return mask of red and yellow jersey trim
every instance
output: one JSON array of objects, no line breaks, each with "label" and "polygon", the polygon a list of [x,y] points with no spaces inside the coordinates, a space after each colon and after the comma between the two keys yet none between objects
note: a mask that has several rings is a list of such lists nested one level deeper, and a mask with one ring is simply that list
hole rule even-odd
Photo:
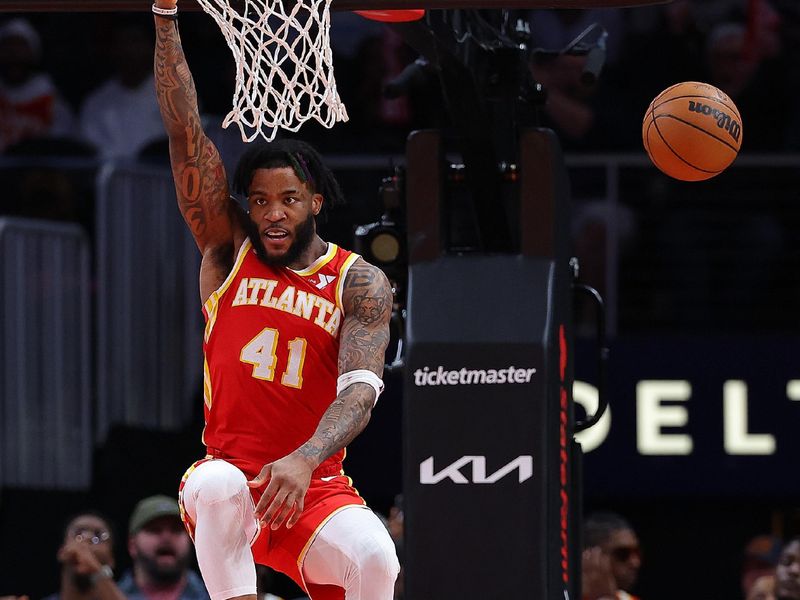
[{"label": "red and yellow jersey trim", "polygon": [[351,253],[344,261],[339,271],[339,277],[336,285],[335,298],[336,305],[342,310],[342,314],[344,314],[344,309],[342,295],[343,297],[343,289],[345,280],[350,268],[361,256],[355,253]]},{"label": "red and yellow jersey trim", "polygon": [[204,335],[205,342],[208,342],[210,336],[217,318],[217,311],[219,304],[219,300],[231,285],[237,274],[248,252],[253,247],[249,239],[246,238],[240,249],[233,267],[225,280],[219,288],[212,293],[206,301],[203,307],[203,311],[206,317],[206,325]]},{"label": "red and yellow jersey trim", "polygon": [[300,270],[289,269],[299,276],[306,277],[314,274],[331,261],[336,256],[338,249],[337,245],[329,242],[328,247],[325,253],[314,261],[313,263],[304,269]]},{"label": "red and yellow jersey trim", "polygon": [[212,396],[212,388],[211,381],[210,372],[207,360],[207,357],[204,356],[203,390],[204,404],[210,409],[213,401]]}]

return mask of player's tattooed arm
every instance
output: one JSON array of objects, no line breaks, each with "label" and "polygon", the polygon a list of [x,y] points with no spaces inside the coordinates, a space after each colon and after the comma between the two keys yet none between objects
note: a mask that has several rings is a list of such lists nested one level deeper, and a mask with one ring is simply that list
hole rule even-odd
[{"label": "player's tattooed arm", "polygon": [[[285,524],[290,528],[296,523],[304,509],[304,497],[309,486],[313,470],[327,458],[345,446],[361,432],[369,421],[376,394],[371,386],[363,383],[354,383],[343,390],[327,408],[313,436],[296,451],[263,467],[257,477],[247,483],[252,488],[267,486],[255,509],[256,516],[262,523],[275,529]],[[359,258],[350,269],[344,283],[342,300],[344,309],[338,365],[340,374],[358,369],[368,369],[381,376],[383,371],[384,355],[389,339],[389,327],[393,298],[391,288],[384,274]]]},{"label": "player's tattooed arm", "polygon": [[169,138],[170,156],[180,210],[202,252],[232,244],[237,221],[232,214],[239,206],[230,199],[227,180],[223,164],[217,149],[203,131],[198,105],[196,88],[184,54],[175,21],[155,16],[156,40],[154,67],[157,97],[163,121]]},{"label": "player's tattooed arm", "polygon": [[[385,353],[389,340],[389,322],[391,317],[393,298],[391,286],[383,272],[359,258],[350,269],[343,285],[343,302],[345,313],[342,327],[338,366],[340,374],[359,369],[371,370],[380,377],[383,373]],[[315,434],[297,451],[313,465],[317,465],[352,441],[367,426],[375,399],[375,390],[365,383],[354,383],[343,390],[325,412]]]}]

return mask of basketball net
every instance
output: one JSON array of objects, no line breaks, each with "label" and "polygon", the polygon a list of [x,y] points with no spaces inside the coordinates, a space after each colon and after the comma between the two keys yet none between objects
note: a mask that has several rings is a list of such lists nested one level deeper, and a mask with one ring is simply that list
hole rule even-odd
[{"label": "basketball net", "polygon": [[329,129],[337,122],[348,120],[346,109],[339,97],[334,77],[330,44],[330,0],[286,0],[286,7],[283,0],[198,0],[204,11],[212,16],[220,28],[235,59],[236,79],[232,110],[223,121],[224,128],[236,122],[245,142],[252,142],[259,134],[269,141],[275,138],[278,128],[296,132],[304,122],[312,118]]}]

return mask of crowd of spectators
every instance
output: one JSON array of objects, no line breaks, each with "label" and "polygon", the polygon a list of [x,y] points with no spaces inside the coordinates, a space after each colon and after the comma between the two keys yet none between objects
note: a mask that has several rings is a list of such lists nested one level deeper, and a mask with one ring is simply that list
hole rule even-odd
[{"label": "crowd of spectators", "polygon": [[[209,600],[209,594],[196,568],[196,558],[192,542],[181,520],[181,511],[176,498],[161,493],[140,499],[133,508],[127,523],[127,538],[119,541],[116,525],[108,515],[95,509],[84,509],[68,517],[61,538],[61,544],[55,552],[60,571],[57,589],[43,600]],[[287,576],[263,565],[257,565],[257,587],[259,600],[309,600],[304,592]],[[400,496],[387,517],[379,514],[399,549],[402,545],[403,534],[401,501]],[[0,589],[0,600],[28,600],[40,597],[26,590],[7,595],[10,590]],[[129,568],[121,568],[117,553],[122,545],[127,549]],[[403,599],[402,578],[397,581],[395,600]]]},{"label": "crowd of spectators", "polygon": [[[63,529],[61,546],[54,553],[60,567],[59,588],[43,600],[209,600],[208,593],[198,572],[192,543],[181,521],[180,507],[174,497],[158,494],[140,499],[128,517],[125,540],[119,540],[116,524],[105,514],[94,509],[85,509],[69,517]],[[641,542],[634,524],[619,513],[604,510],[591,512],[584,520],[582,533],[583,549],[581,560],[581,597],[585,600],[647,600],[647,593],[639,591],[642,568],[645,564]],[[745,543],[739,568],[742,593],[727,600],[800,600],[800,538],[790,536],[783,540],[775,534],[758,534]],[[302,590],[286,576],[263,565],[257,565],[258,592],[260,600],[309,600]],[[386,516],[378,513],[395,543],[401,563],[404,555],[402,495],[397,495]],[[27,600],[37,597],[28,594],[6,595],[10,590],[0,590],[0,600]],[[404,600],[402,569],[395,588],[395,600]],[[126,547],[128,568],[120,566],[123,562],[117,554],[122,546]],[[649,589],[658,588],[658,582],[649,581]]]},{"label": "crowd of spectators", "polygon": [[[784,151],[800,146],[796,131],[800,110],[794,100],[798,76],[795,58],[799,25],[796,7],[780,0],[694,2],[677,0],[667,5],[636,9],[546,10],[536,9],[514,15],[529,21],[529,47],[561,50],[593,23],[608,31],[605,70],[596,85],[581,83],[580,76],[586,57],[531,54],[530,69],[549,95],[541,120],[557,130],[566,149],[600,151],[640,149],[639,126],[644,109],[658,92],[678,81],[693,80],[710,82],[729,94],[746,117],[745,151]],[[163,133],[157,112],[151,71],[152,31],[147,14],[115,16],[89,14],[80,18],[51,13],[10,18],[0,25],[0,149],[6,151],[26,139],[70,137],[88,144],[102,158],[134,157]],[[339,92],[349,107],[350,123],[337,125],[336,136],[326,136],[312,126],[302,132],[336,152],[402,151],[406,133],[412,128],[446,125],[447,116],[440,99],[421,78],[414,79],[405,96],[390,99],[383,93],[388,83],[417,57],[397,33],[383,25],[349,13],[333,13],[331,38]],[[233,91],[233,62],[214,21],[199,12],[181,15],[187,53],[194,54],[202,111],[218,121],[228,110]],[[475,68],[477,82],[493,73]],[[71,35],[52,35],[66,27]]]},{"label": "crowd of spectators", "polygon": [[[581,78],[587,57],[530,53],[528,66],[534,80],[544,85],[546,100],[535,112],[539,123],[554,129],[567,153],[641,152],[640,125],[643,111],[656,94],[677,81],[696,80],[715,84],[732,97],[743,116],[743,154],[792,152],[800,148],[799,58],[800,17],[794,3],[780,0],[719,0],[704,2],[677,0],[668,4],[633,9],[533,10],[514,13],[529,24],[529,48],[563,49],[595,23],[608,32],[605,67],[595,85]],[[791,187],[781,184],[779,171],[732,170],[712,185],[685,185],[660,176],[651,167],[620,181],[620,202],[610,211],[596,177],[577,174],[572,181],[575,244],[586,282],[607,293],[608,260],[619,260],[618,310],[621,330],[647,327],[715,330],[728,327],[774,330],[787,319],[775,299],[800,293],[782,274],[795,271],[795,222],[800,219]],[[95,167],[105,160],[139,160],[165,166],[167,148],[156,102],[152,76],[152,28],[149,14],[39,14],[9,17],[0,23],[0,161],[43,156],[82,158],[85,169],[61,169],[50,163],[7,163],[0,171],[0,184],[8,191],[0,199],[0,214],[77,221],[91,229]],[[351,118],[329,130],[307,122],[299,134],[329,155],[401,156],[408,132],[420,128],[457,126],[448,111],[458,93],[442,88],[433,68],[421,68],[401,86],[395,80],[418,56],[393,29],[351,13],[333,13],[331,37],[338,88]],[[218,146],[230,172],[245,146],[235,128],[221,129],[221,123],[230,106],[235,81],[233,59],[216,24],[202,12],[182,12],[181,31],[193,64],[207,131]],[[379,215],[376,189],[341,177],[354,215]],[[480,94],[491,86],[493,62],[467,63]],[[607,257],[607,224],[614,219],[618,257]],[[343,222],[328,237],[347,241],[353,223]],[[754,201],[764,177],[770,179],[771,193]],[[718,219],[723,201],[725,221]]]}]

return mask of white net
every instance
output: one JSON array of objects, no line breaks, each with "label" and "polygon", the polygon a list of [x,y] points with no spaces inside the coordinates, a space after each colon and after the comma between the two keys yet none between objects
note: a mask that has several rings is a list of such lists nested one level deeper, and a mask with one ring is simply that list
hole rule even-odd
[{"label": "white net", "polygon": [[312,118],[330,129],[336,122],[348,120],[346,108],[339,97],[334,77],[330,44],[330,0],[271,0],[198,0],[204,11],[211,15],[219,26],[234,57],[236,65],[236,82],[232,109],[223,122],[223,128],[235,122],[239,127],[244,141],[250,142],[260,135],[269,140],[274,139],[279,128],[296,132],[304,122]]}]

